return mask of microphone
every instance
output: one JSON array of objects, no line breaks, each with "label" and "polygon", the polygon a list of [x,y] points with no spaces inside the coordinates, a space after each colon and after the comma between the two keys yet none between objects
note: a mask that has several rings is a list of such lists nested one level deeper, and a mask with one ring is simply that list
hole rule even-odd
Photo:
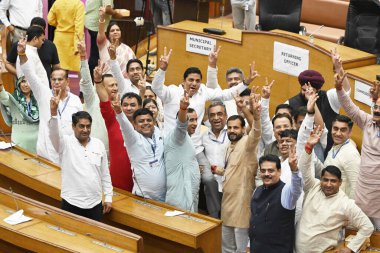
[{"label": "microphone", "polygon": [[[145,203],[147,203],[146,198],[143,191],[142,190],[138,182],[135,172],[133,167],[132,166],[133,178],[135,181],[138,188],[141,193],[142,196],[140,197],[143,197]],[[137,195],[136,193],[135,195]]]},{"label": "microphone", "polygon": [[16,205],[16,211],[19,211],[19,208],[17,200],[14,195],[14,191],[13,191],[12,187],[9,187],[11,194],[12,197]]},{"label": "microphone", "polygon": [[[155,205],[148,203],[143,191],[139,184],[133,167],[130,168],[132,168],[133,176],[134,181],[135,181],[138,188],[141,193],[142,196],[139,197],[142,197],[144,201],[139,201],[141,200],[135,199],[134,202],[135,202],[142,205],[146,206],[153,209],[160,210],[161,210],[161,208]],[[136,194],[136,192],[132,194],[139,196],[139,195]]]},{"label": "microphone", "polygon": [[325,28],[325,25],[322,25],[315,30],[309,35],[309,41],[312,43],[314,43],[314,36],[313,36],[316,32],[320,31],[324,26]]}]

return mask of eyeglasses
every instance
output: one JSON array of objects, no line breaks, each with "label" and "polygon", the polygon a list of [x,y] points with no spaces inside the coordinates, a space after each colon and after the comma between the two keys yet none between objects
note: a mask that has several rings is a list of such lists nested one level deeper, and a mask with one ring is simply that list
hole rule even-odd
[{"label": "eyeglasses", "polygon": [[53,82],[57,82],[56,81],[60,82],[64,80],[63,78],[51,78],[52,83]]},{"label": "eyeglasses", "polygon": [[380,109],[380,105],[374,104],[376,105],[373,105],[372,109],[373,107],[373,110],[379,110]]}]

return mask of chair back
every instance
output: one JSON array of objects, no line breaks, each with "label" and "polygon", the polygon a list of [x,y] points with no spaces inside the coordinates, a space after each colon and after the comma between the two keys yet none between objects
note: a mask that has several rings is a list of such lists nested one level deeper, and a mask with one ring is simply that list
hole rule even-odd
[{"label": "chair back", "polygon": [[262,31],[267,31],[275,29],[279,29],[291,32],[298,33],[300,29],[300,22],[301,14],[302,0],[260,0],[259,7],[259,23]]},{"label": "chair back", "polygon": [[377,0],[351,0],[349,5],[347,19],[344,43],[344,45],[350,47],[354,48],[370,53],[380,56],[380,2]]}]

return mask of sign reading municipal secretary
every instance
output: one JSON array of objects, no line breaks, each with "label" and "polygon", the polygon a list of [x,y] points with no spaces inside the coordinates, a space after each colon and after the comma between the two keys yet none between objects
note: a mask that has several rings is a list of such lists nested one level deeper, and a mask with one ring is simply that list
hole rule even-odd
[{"label": "sign reading municipal secretary", "polygon": [[278,42],[274,42],[273,61],[273,69],[280,72],[294,76],[298,76],[301,72],[309,68],[309,50]]},{"label": "sign reading municipal secretary", "polygon": [[186,37],[186,51],[200,54],[205,55],[209,55],[210,53],[213,49],[216,44],[216,40],[206,37],[189,34],[187,34]]}]

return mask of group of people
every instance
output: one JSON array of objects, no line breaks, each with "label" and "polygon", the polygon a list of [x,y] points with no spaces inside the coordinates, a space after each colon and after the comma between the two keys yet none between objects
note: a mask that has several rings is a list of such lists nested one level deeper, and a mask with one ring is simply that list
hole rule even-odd
[{"label": "group of people", "polygon": [[[380,231],[380,211],[377,204],[380,196],[378,165],[380,154],[380,83],[375,81],[370,92],[373,100],[372,115],[361,111],[350,99],[351,88],[337,51],[331,52],[335,75],[335,89],[323,90],[324,78],[318,71],[306,70],[299,74],[300,93],[277,106],[272,118],[269,112],[271,91],[274,81],[268,81],[261,87],[247,88],[259,75],[253,61],[246,76],[240,68],[232,67],[226,73],[227,89],[221,89],[217,75],[217,63],[221,48],[216,47],[208,57],[207,80],[204,85],[201,69],[194,67],[187,68],[179,85],[165,85],[165,77],[173,51],[165,48],[158,60],[159,67],[151,84],[146,81],[143,63],[120,44],[120,28],[111,24],[106,26],[107,5],[97,8],[99,18],[97,36],[99,59],[91,71],[92,59],[88,58],[84,40],[78,35],[75,47],[80,59],[80,89],[83,94],[83,104],[77,95],[71,93],[68,72],[50,49],[42,51],[45,46],[52,48],[54,44],[45,39],[44,29],[46,25],[42,18],[33,18],[25,37],[21,37],[8,56],[8,65],[18,77],[15,91],[11,94],[5,90],[0,78],[0,106],[2,115],[12,127],[12,142],[59,165],[62,170],[61,198],[63,210],[97,220],[112,209],[113,186],[128,191],[138,196],[164,202],[184,210],[198,212],[200,187],[203,186],[207,215],[222,219],[222,253],[245,252],[249,243],[251,252],[322,252],[341,243],[344,239],[344,227],[350,227],[359,231],[345,247],[338,248],[337,252],[357,252],[375,229]],[[354,123],[363,131],[363,139],[360,154],[356,143],[350,138]],[[338,114],[341,106],[348,116]],[[44,60],[55,59],[45,64]]]}]

